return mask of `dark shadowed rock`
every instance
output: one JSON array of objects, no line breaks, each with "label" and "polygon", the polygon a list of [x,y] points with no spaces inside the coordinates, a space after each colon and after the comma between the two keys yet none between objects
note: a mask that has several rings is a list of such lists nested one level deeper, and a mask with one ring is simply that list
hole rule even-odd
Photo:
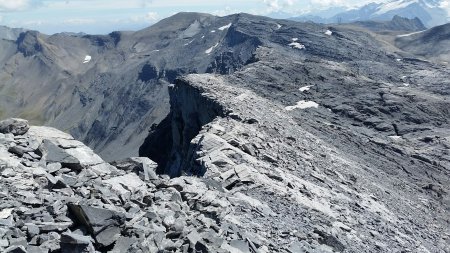
[{"label": "dark shadowed rock", "polygon": [[12,119],[8,119],[1,121],[0,122],[0,133],[6,134],[9,133],[16,135],[21,135],[25,134],[29,130],[29,126],[28,121],[23,119],[11,118]]},{"label": "dark shadowed rock", "polygon": [[139,174],[143,174],[146,181],[151,180],[157,179],[156,170],[157,166],[159,165],[154,162],[146,157],[132,157],[119,161],[115,161],[111,163],[113,165],[119,169],[127,171],[131,171],[136,173]]},{"label": "dark shadowed rock", "polygon": [[115,212],[111,210],[99,208],[92,207],[84,205],[80,205],[70,204],[69,207],[74,216],[75,216],[78,223],[79,224],[86,227],[86,228],[95,239],[97,243],[103,246],[108,246],[114,243],[120,236],[121,228],[119,227],[123,226],[125,218],[123,214]]},{"label": "dark shadowed rock", "polygon": [[93,239],[89,236],[85,236],[77,234],[70,232],[66,232],[61,235],[61,252],[64,253],[91,253],[95,252],[95,250],[93,244],[92,245]]}]

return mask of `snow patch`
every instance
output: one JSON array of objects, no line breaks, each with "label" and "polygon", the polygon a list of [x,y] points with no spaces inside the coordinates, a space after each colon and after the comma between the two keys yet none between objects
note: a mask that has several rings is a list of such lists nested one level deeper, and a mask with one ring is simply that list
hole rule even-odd
[{"label": "snow patch", "polygon": [[83,64],[88,63],[91,61],[92,57],[90,55],[86,55],[84,60],[83,63]]},{"label": "snow patch", "polygon": [[408,83],[404,83],[402,84],[406,87],[410,86],[410,84]]},{"label": "snow patch", "polygon": [[210,54],[219,44],[220,43],[216,43],[216,44],[205,51],[206,54]]},{"label": "snow patch", "polygon": [[399,37],[406,37],[411,36],[417,34],[423,33],[425,30],[424,31],[420,31],[406,34],[398,35],[396,36]]},{"label": "snow patch", "polygon": [[324,33],[327,35],[330,36],[334,33],[332,31],[328,30]]},{"label": "snow patch", "polygon": [[402,138],[403,137],[395,135],[393,136],[388,136],[388,137],[393,139],[394,140],[398,140]]},{"label": "snow patch", "polygon": [[188,46],[190,44],[194,41],[196,40],[194,39],[184,44],[184,46]]},{"label": "snow patch", "polygon": [[204,34],[201,38],[201,39],[205,38]]},{"label": "snow patch", "polygon": [[288,106],[284,108],[286,109],[284,110],[291,111],[295,109],[301,109],[314,108],[318,108],[319,104],[315,103],[317,102],[309,101],[302,100],[298,102],[297,103],[297,104],[292,106]]},{"label": "snow patch", "polygon": [[292,38],[293,43],[294,42],[298,41],[298,38]]},{"label": "snow patch", "polygon": [[277,29],[278,31],[281,27],[282,29],[282,25],[278,24],[276,24],[277,25]]},{"label": "snow patch", "polygon": [[309,86],[304,86],[298,89],[302,92],[309,91],[310,89],[313,85],[307,85]]},{"label": "snow patch", "polygon": [[305,46],[304,45],[297,42],[293,42],[289,44],[290,47],[298,49],[305,49]]},{"label": "snow patch", "polygon": [[215,33],[217,31],[213,30],[212,29],[211,33]]},{"label": "snow patch", "polygon": [[217,29],[220,30],[222,31],[227,29],[231,27],[232,23],[228,23],[230,24],[223,26]]},{"label": "snow patch", "polygon": [[397,62],[401,62],[403,60],[399,58],[396,59]]}]

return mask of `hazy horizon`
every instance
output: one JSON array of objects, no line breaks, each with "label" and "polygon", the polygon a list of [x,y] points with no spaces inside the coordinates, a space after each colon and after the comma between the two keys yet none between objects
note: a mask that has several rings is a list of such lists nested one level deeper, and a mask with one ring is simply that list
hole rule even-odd
[{"label": "hazy horizon", "polygon": [[35,30],[48,34],[52,34],[60,32],[81,32],[93,34],[105,34],[119,30],[138,30],[149,26],[178,12],[202,12],[221,16],[243,12],[258,15],[266,15],[275,14],[280,18],[304,14],[314,10],[326,9],[332,7],[349,7],[375,1],[367,0],[362,1],[350,0],[308,0],[304,1],[298,0],[249,0],[244,2],[235,0],[217,1],[194,0],[189,2],[177,0],[130,0],[126,1],[110,0],[0,0],[0,25],[16,28],[23,28]]}]

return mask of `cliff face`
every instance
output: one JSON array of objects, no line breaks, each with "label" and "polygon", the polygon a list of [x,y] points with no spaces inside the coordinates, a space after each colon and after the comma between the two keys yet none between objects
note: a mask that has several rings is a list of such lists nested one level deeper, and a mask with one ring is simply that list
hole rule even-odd
[{"label": "cliff face", "polygon": [[[140,149],[140,154],[151,158],[160,164],[160,172],[172,176],[180,176],[184,167],[188,166],[186,159],[190,146],[190,142],[200,131],[202,127],[217,117],[225,115],[225,110],[217,101],[210,98],[202,92],[203,88],[201,86],[195,87],[181,79],[176,81],[176,85],[170,87],[170,96],[171,112],[162,124],[151,130],[150,134]],[[165,157],[160,157],[165,153]]]}]

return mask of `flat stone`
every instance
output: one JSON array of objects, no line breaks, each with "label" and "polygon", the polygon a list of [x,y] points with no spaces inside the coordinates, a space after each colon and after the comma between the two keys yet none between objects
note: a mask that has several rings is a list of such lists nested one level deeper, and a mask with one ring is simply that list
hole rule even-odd
[{"label": "flat stone", "polygon": [[7,208],[0,211],[0,219],[5,219],[10,217],[12,213],[12,211],[15,209],[11,208]]},{"label": "flat stone", "polygon": [[146,184],[136,175],[137,174],[131,173],[125,175],[111,178],[102,182],[105,184],[110,185],[113,190],[120,194],[125,194],[129,193],[129,189],[133,191],[141,187]]},{"label": "flat stone", "polygon": [[109,227],[105,229],[96,235],[96,239],[97,243],[98,243],[104,247],[110,246],[111,245],[119,238],[121,234],[121,230],[119,227],[113,226],[114,227]]},{"label": "flat stone", "polygon": [[61,169],[62,167],[61,163],[57,162],[55,163],[51,163],[47,164],[46,168],[48,173],[54,173]]}]

